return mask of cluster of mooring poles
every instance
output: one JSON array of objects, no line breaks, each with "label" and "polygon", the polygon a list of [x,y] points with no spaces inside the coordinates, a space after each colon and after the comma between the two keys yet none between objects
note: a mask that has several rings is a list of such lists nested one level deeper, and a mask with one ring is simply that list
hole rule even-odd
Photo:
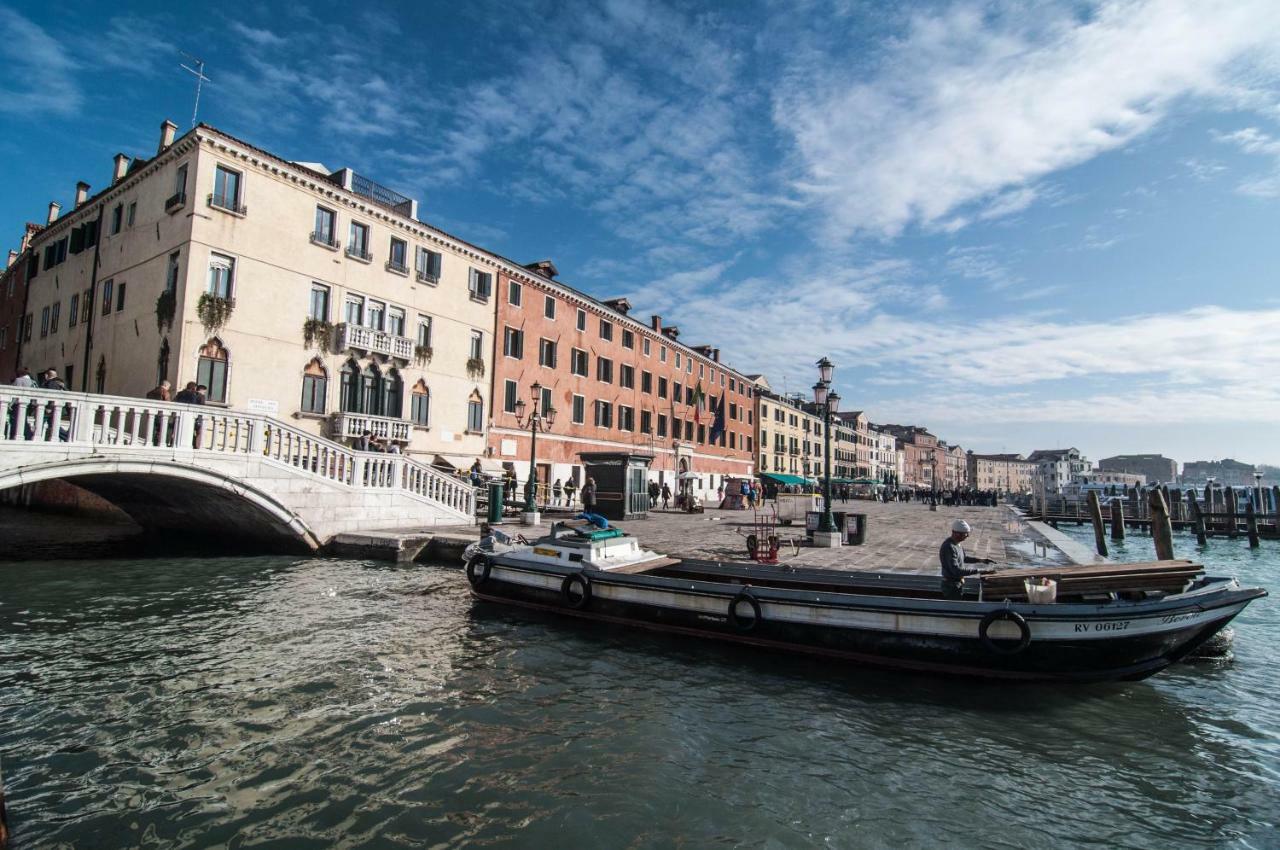
[{"label": "cluster of mooring poles", "polygon": [[[1235,488],[1205,487],[1202,501],[1193,489],[1183,490],[1162,485],[1149,488],[1131,488],[1108,496],[1109,517],[1104,518],[1102,497],[1097,490],[1088,492],[1084,512],[1077,500],[1073,505],[1066,499],[1045,500],[1042,519],[1056,525],[1060,521],[1091,522],[1094,528],[1096,549],[1099,555],[1108,556],[1106,525],[1110,525],[1110,539],[1115,542],[1125,541],[1127,526],[1148,528],[1152,536],[1158,559],[1173,559],[1172,532],[1175,526],[1194,530],[1199,545],[1205,546],[1210,536],[1224,536],[1236,540],[1241,534],[1242,526],[1250,548],[1258,548],[1263,537],[1280,538],[1280,486],[1256,487],[1243,499]],[[1132,515],[1126,516],[1126,504],[1132,509]]]}]

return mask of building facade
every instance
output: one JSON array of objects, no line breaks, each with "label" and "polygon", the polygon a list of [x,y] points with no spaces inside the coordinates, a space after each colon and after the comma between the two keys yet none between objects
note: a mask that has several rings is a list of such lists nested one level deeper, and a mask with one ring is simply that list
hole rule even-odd
[{"label": "building facade", "polygon": [[10,383],[16,376],[17,368],[27,366],[35,372],[46,367],[20,362],[21,349],[29,327],[26,318],[28,272],[32,266],[34,254],[29,247],[31,239],[41,229],[38,225],[27,224],[19,249],[9,251],[6,265],[0,276],[0,382]]},{"label": "building facade", "polygon": [[1071,483],[1083,485],[1112,485],[1125,488],[1145,485],[1147,481],[1146,476],[1139,473],[1118,472],[1095,469],[1087,473],[1077,476]]},{"label": "building facade", "polygon": [[1226,486],[1253,486],[1255,482],[1254,473],[1260,470],[1254,466],[1228,458],[1218,461],[1195,461],[1184,464],[1182,477],[1185,484],[1204,485],[1212,477],[1216,484]]},{"label": "building facade", "polygon": [[[818,416],[810,410],[804,397],[780,395],[770,388],[766,377],[757,374],[754,378],[754,391],[756,406],[756,432],[758,472],[763,475],[780,476],[783,483],[800,483],[799,479],[817,479],[824,474],[824,450],[823,424]],[[838,443],[832,439],[832,474],[838,467]]]},{"label": "building facade", "polygon": [[1035,466],[1020,454],[981,454],[970,452],[966,455],[970,485],[979,490],[993,490],[1003,493],[1025,494],[1031,492]]},{"label": "building facade", "polygon": [[948,444],[940,441],[939,449],[944,451],[945,472],[943,485],[945,489],[960,489],[969,487],[967,457],[963,449],[958,445]]},{"label": "building facade", "polygon": [[1062,492],[1062,488],[1090,471],[1093,465],[1075,447],[1066,449],[1036,450],[1027,459],[1035,468],[1032,484],[1034,492],[1048,494],[1058,494]]},{"label": "building facade", "polygon": [[940,446],[938,438],[921,426],[890,424],[880,425],[880,430],[895,437],[903,451],[902,472],[902,483],[908,487],[927,490],[940,490],[945,488],[945,478],[947,469],[946,450]]},{"label": "building facade", "polygon": [[[668,484],[674,492],[683,487],[705,500],[729,477],[748,478],[754,474],[755,413],[752,387],[743,375],[720,362],[718,349],[680,343],[678,327],[664,327],[659,315],[644,323],[628,315],[631,307],[624,298],[601,302],[553,279],[559,274],[548,260],[517,271],[503,270],[497,275],[497,317],[492,391],[496,402],[488,442],[488,457],[513,470],[519,482],[528,478],[532,436],[517,414],[522,400],[526,419],[536,400],[540,413],[550,406],[557,412],[553,426],[538,435],[535,471],[539,485],[572,480],[580,486],[585,479],[581,453],[611,451],[651,455],[650,480]],[[723,428],[711,439],[723,405]]]},{"label": "building facade", "polygon": [[871,441],[871,477],[887,484],[896,485],[903,481],[903,452],[896,437],[872,423],[869,428],[869,437]]},{"label": "building facade", "polygon": [[1121,455],[1101,459],[1097,465],[1098,471],[1141,474],[1150,483],[1172,483],[1178,480],[1177,462],[1160,454],[1137,454],[1135,455]]}]

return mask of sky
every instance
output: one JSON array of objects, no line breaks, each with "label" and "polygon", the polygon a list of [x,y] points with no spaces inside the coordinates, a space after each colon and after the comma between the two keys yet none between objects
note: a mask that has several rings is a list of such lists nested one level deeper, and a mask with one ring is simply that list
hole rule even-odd
[{"label": "sky", "polygon": [[888,3],[851,0],[746,0],[721,4],[639,0],[434,3],[0,3],[0,235],[16,246],[24,221],[42,221],[50,199],[69,207],[77,179],[105,186],[115,152],[152,155],[162,119],[190,127],[195,80],[180,68],[185,50],[207,62],[198,118],[286,158],[349,167],[418,200],[424,221],[520,262],[552,258],[564,282],[602,298],[628,296],[635,315],[661,314],[691,344],[711,343],[742,373],[764,372],[776,389],[810,392],[819,356],[833,360],[843,409],[864,409],[874,422],[919,424],[972,450],[1021,452],[1074,445],[1091,457],[1158,451],[1182,461],[1228,457],[1280,464],[1280,3],[1275,0]]}]

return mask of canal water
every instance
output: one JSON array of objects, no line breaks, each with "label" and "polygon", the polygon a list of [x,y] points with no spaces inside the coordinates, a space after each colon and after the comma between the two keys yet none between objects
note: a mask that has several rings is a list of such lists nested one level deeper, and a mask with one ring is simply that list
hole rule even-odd
[{"label": "canal water", "polygon": [[[1280,845],[1280,708],[1275,697],[1280,624],[1274,599],[1262,600],[1236,621],[1235,660],[1184,665],[1144,682],[1079,688],[999,685],[877,672],[475,608],[456,565],[399,566],[339,559],[173,557],[161,560],[99,555],[90,559],[0,563],[0,746],[16,848],[163,847],[457,847],[473,845],[562,848],[967,846],[1274,847]],[[1258,554],[1222,540],[1202,556],[1219,570],[1271,586],[1280,567],[1280,545],[1270,542]]]}]

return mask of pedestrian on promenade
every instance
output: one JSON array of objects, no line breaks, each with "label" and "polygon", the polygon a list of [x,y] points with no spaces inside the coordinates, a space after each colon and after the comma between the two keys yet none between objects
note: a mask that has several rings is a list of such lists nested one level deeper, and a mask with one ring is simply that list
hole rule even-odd
[{"label": "pedestrian on promenade", "polygon": [[672,495],[671,490],[668,484],[664,482],[661,487],[661,491],[662,507],[664,511],[669,510],[669,503]]},{"label": "pedestrian on promenade", "polygon": [[559,507],[560,505],[563,492],[563,487],[561,479],[557,478],[554,482],[552,488],[553,505]]},{"label": "pedestrian on promenade", "polygon": [[594,478],[588,477],[582,489],[582,501],[584,513],[596,513],[596,508],[597,493],[596,484]]},{"label": "pedestrian on promenade", "polygon": [[723,480],[717,488],[717,500],[718,506],[723,506],[724,496],[725,490]]},{"label": "pedestrian on promenade", "polygon": [[656,508],[657,502],[661,491],[657,481],[650,481],[647,488],[650,501],[650,510]]},{"label": "pedestrian on promenade", "polygon": [[572,477],[564,483],[564,490],[567,507],[572,507],[575,499],[575,494],[578,488],[576,482]]},{"label": "pedestrian on promenade", "polygon": [[942,588],[944,596],[949,599],[957,599],[961,598],[963,576],[994,572],[986,570],[964,566],[969,563],[994,564],[994,560],[966,555],[961,545],[971,533],[971,526],[965,520],[955,520],[952,525],[952,531],[949,537],[941,544],[939,552],[942,580]]}]

